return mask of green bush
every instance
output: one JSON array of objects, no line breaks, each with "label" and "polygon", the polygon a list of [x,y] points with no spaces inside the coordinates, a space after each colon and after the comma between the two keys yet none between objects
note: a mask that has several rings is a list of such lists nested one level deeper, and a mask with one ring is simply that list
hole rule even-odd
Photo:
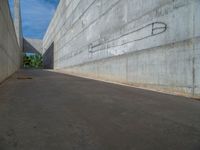
[{"label": "green bush", "polygon": [[35,54],[29,55],[25,53],[23,57],[23,64],[24,68],[32,68],[39,69],[43,68],[43,60],[42,55],[38,54]]}]

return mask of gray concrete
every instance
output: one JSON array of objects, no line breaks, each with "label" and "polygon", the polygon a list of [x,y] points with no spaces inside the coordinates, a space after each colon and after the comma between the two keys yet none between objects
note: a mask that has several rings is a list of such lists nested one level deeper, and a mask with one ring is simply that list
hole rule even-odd
[{"label": "gray concrete", "polygon": [[44,69],[53,69],[54,67],[54,43],[52,43],[50,47],[47,49],[43,55],[43,65]]},{"label": "gray concrete", "polygon": [[43,51],[42,44],[42,40],[38,39],[36,39],[24,38],[23,41],[23,52],[28,53],[35,53],[42,54],[42,49]]},{"label": "gray concrete", "polygon": [[[191,99],[163,94],[127,87],[100,82],[47,71],[31,70],[17,72],[17,74],[0,86],[0,150],[200,150],[200,101]],[[18,80],[15,78],[27,76],[32,78],[32,80]]]},{"label": "gray concrete", "polygon": [[15,29],[17,37],[17,40],[20,47],[22,50],[23,44],[23,40],[22,25],[21,12],[20,1],[22,0],[14,0],[14,19],[13,17],[14,21]]},{"label": "gray concrete", "polygon": [[21,50],[18,44],[14,26],[11,15],[9,10],[8,1],[6,0],[0,0],[0,83],[4,80],[9,76],[15,72],[20,66],[21,54]]},{"label": "gray concrete", "polygon": [[54,69],[65,69],[70,72],[83,75],[97,78],[110,80],[152,89],[157,89],[169,93],[176,93],[188,96],[200,97],[200,50],[199,46],[200,40],[200,0],[83,0],[61,0],[53,19],[43,40],[43,53],[45,53],[53,43],[54,45]]}]

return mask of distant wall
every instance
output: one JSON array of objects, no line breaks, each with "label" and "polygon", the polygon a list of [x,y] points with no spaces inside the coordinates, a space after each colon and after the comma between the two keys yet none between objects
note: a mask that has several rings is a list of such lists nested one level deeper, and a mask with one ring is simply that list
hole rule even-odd
[{"label": "distant wall", "polygon": [[53,69],[54,67],[54,43],[52,43],[50,47],[47,49],[43,55],[43,65],[44,69]]},{"label": "distant wall", "polygon": [[119,82],[163,91],[169,93],[177,93],[189,96],[195,96],[200,97],[200,6],[200,0],[61,0],[53,19],[43,40],[43,54],[54,42],[54,69],[65,69],[70,72],[87,76]]},{"label": "distant wall", "polygon": [[36,39],[24,38],[23,41],[23,52],[28,53],[35,53],[42,54],[42,40],[38,39]]},{"label": "distant wall", "polygon": [[0,82],[1,82],[17,70],[20,66],[21,54],[21,50],[18,44],[14,26],[9,9],[8,3],[7,0],[0,0]]}]

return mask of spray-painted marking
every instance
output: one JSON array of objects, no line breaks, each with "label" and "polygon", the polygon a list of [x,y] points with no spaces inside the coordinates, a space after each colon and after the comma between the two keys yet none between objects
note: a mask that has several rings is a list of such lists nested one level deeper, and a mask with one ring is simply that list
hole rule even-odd
[{"label": "spray-painted marking", "polygon": [[[99,40],[95,42],[90,44],[88,50],[89,48],[89,53],[93,53],[105,50],[106,48],[110,48],[124,45],[130,43],[139,41],[158,35],[164,33],[167,29],[167,24],[166,24],[162,22],[154,22],[149,24],[148,24],[138,29],[134,30],[130,32],[128,32],[118,37],[108,41],[104,42],[104,40]],[[113,42],[116,42],[118,39],[118,43],[122,43],[117,45]],[[103,47],[105,48],[102,48]]]}]

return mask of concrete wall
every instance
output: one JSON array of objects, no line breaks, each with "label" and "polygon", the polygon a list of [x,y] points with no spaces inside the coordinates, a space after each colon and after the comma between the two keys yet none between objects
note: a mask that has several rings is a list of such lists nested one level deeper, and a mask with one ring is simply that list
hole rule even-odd
[{"label": "concrete wall", "polygon": [[178,93],[190,96],[200,96],[200,5],[200,0],[61,0],[53,19],[43,40],[43,54],[54,42],[54,69],[65,69],[70,72],[123,83],[136,85],[142,87],[159,90],[169,93]]},{"label": "concrete wall", "polygon": [[36,39],[24,38],[23,41],[23,52],[28,53],[35,53],[42,54],[43,49],[42,46],[42,40],[38,39]]},{"label": "concrete wall", "polygon": [[8,3],[7,0],[0,0],[0,82],[1,82],[17,70],[20,66],[21,50],[18,44],[14,26],[9,9]]},{"label": "concrete wall", "polygon": [[50,47],[47,49],[43,55],[43,65],[44,69],[53,69],[54,67],[54,43],[52,43]]},{"label": "concrete wall", "polygon": [[22,49],[23,46],[23,39],[22,26],[21,13],[20,0],[14,0],[14,24],[17,37],[18,44],[19,44]]}]

